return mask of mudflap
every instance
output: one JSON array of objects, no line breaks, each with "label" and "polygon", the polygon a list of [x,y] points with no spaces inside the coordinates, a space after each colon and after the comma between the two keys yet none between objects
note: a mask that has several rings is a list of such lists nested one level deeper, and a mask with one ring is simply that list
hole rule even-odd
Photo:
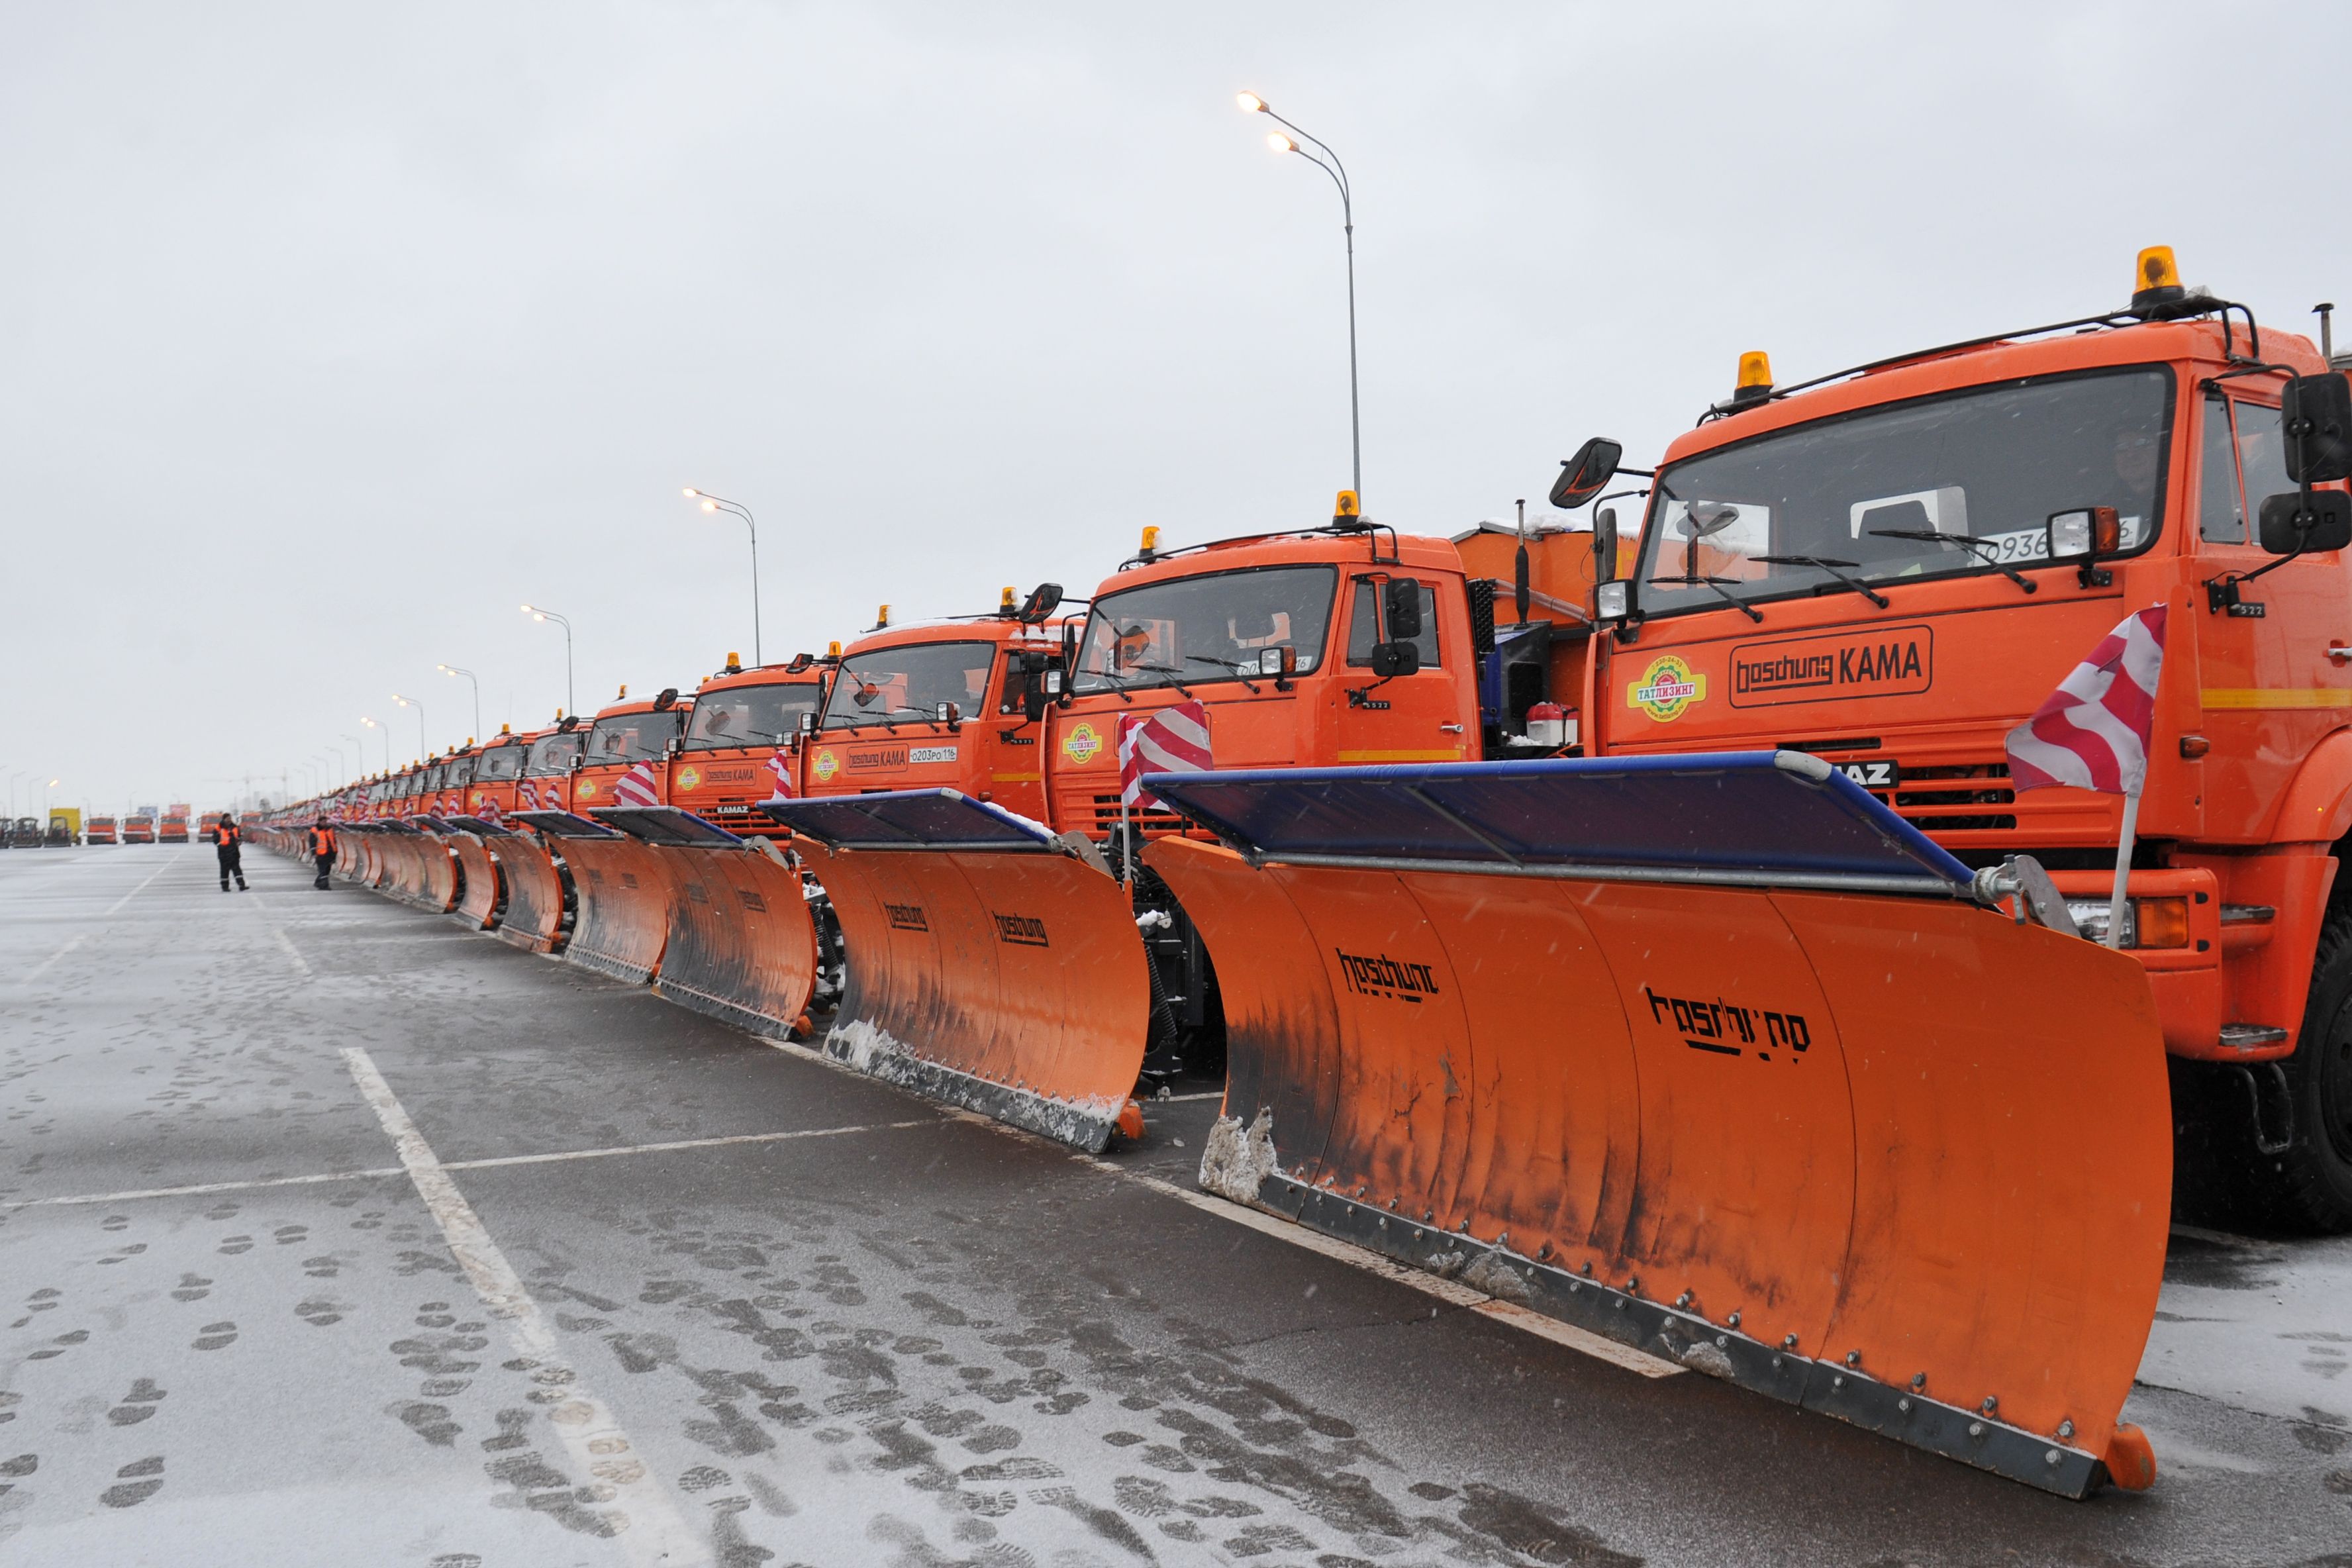
[{"label": "mudflap", "polygon": [[782,1039],[803,1023],[816,975],[815,933],[798,871],[762,841],[746,841],[739,848],[647,846],[664,865],[674,890],[656,989],[666,999],[766,1037]]},{"label": "mudflap", "polygon": [[771,804],[769,813],[793,826],[840,926],[847,958],[844,994],[824,1048],[856,1069],[1089,1152],[1105,1147],[1130,1102],[1147,1043],[1150,1001],[1144,953],[1126,889],[1102,868],[1069,850],[1042,826],[945,790]]},{"label": "mudflap", "polygon": [[[2146,976],[2131,958],[1953,897],[1902,892],[1885,870],[1822,870],[1836,855],[1776,851],[1728,883],[1711,873],[1679,820],[1651,867],[1623,864],[1638,828],[1613,823],[1617,863],[1549,857],[1531,799],[1418,788],[1432,770],[1378,770],[1430,814],[1384,858],[1360,802],[1301,829],[1331,799],[1226,796],[1161,792],[1247,852],[1167,837],[1145,852],[1201,929],[1223,985],[1230,1064],[1224,1118],[1202,1162],[1202,1186],[1758,1391],[2067,1497],[2086,1496],[2125,1463],[2146,1467],[2144,1438],[2117,1422],[2152,1322],[2168,1224],[2170,1134],[2162,1040]],[[1482,863],[1436,864],[1428,848],[1463,822],[1498,850]],[[1815,780],[1837,816],[1872,826],[1862,792]],[[1323,845],[1290,854],[1256,836],[1286,810],[1282,831]],[[1932,848],[1885,812],[1885,837],[1926,862]],[[1784,841],[1795,805],[1774,787],[1760,799]],[[1737,822],[1745,785],[1716,802]],[[1769,886],[1776,855],[1797,882]]]},{"label": "mudflap", "polygon": [[460,892],[451,913],[469,929],[478,931],[490,929],[495,923],[502,892],[499,856],[481,836],[462,830],[451,836],[448,843],[456,857],[460,871]]},{"label": "mudflap", "polygon": [[527,952],[550,953],[562,942],[566,903],[563,880],[549,850],[533,837],[513,833],[499,842],[500,869],[506,890],[505,905],[494,933],[502,940]]}]

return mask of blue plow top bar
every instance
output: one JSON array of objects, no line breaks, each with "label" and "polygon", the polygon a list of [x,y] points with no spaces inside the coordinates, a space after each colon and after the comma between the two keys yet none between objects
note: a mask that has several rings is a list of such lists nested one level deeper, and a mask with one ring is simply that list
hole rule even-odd
[{"label": "blue plow top bar", "polygon": [[744,847],[744,840],[681,808],[664,806],[591,807],[591,814],[596,821],[646,842],[677,847],[738,848]]},{"label": "blue plow top bar", "polygon": [[1307,864],[1421,864],[1479,870],[1626,879],[1858,888],[1867,890],[1968,896],[1972,872],[1839,771],[1803,752],[1753,752],[1528,761],[1154,774],[1151,792],[1255,859]]},{"label": "blue plow top bar", "polygon": [[1044,826],[951,789],[928,789],[767,802],[761,808],[775,820],[833,848],[974,849],[1050,852],[1055,837]]},{"label": "blue plow top bar", "polygon": [[509,813],[509,820],[520,823],[558,837],[594,838],[616,838],[624,836],[613,829],[582,816],[562,810],[536,810]]}]

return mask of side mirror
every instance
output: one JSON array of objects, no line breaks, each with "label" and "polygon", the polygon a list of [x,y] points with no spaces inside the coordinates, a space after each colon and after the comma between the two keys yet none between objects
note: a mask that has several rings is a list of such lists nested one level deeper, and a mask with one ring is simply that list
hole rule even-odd
[{"label": "side mirror", "polygon": [[1395,578],[1386,583],[1383,589],[1385,626],[1389,640],[1408,642],[1419,637],[1423,632],[1421,585],[1414,578]]},{"label": "side mirror", "polygon": [[1044,718],[1047,704],[1047,692],[1045,682],[1052,679],[1050,671],[1030,676],[1024,682],[1022,693],[1022,710],[1025,722],[1037,722]]},{"label": "side mirror", "polygon": [[1420,649],[1414,642],[1392,640],[1375,645],[1371,650],[1371,667],[1376,676],[1383,679],[1415,674],[1421,668]]},{"label": "side mirror", "polygon": [[2352,497],[2339,491],[2315,491],[2310,494],[2307,512],[2301,493],[2288,492],[2267,497],[2261,504],[2259,513],[2259,540],[2265,552],[2280,556],[2343,549],[2352,544]]},{"label": "side mirror", "polygon": [[1573,510],[1583,505],[1599,494],[1615,475],[1622,456],[1622,444],[1605,437],[1594,437],[1585,441],[1573,457],[1563,463],[1563,471],[1549,491],[1550,504],[1562,510]]},{"label": "side mirror", "polygon": [[2290,378],[2282,391],[2281,428],[2284,440],[2284,462],[2288,478],[2298,484],[2332,482],[2352,478],[2352,381],[2340,373]]},{"label": "side mirror", "polygon": [[1017,618],[1023,623],[1034,625],[1043,623],[1062,602],[1064,592],[1060,584],[1042,583],[1033,589],[1017,612]]},{"label": "side mirror", "polygon": [[1727,528],[1739,515],[1738,507],[1722,502],[1700,501],[1692,504],[1679,524],[1680,530],[1689,538],[1708,537]]},{"label": "side mirror", "polygon": [[1594,518],[1592,552],[1596,584],[1614,581],[1618,574],[1619,537],[1616,513],[1614,508],[1603,508],[1597,511]]},{"label": "side mirror", "polygon": [[653,700],[653,711],[666,711],[677,704],[679,693],[677,688],[663,689]]}]

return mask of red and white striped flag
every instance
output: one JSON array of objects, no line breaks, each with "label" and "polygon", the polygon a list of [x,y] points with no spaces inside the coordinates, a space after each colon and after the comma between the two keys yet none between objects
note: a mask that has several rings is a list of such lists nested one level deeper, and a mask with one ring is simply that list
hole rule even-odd
[{"label": "red and white striped flag", "polygon": [[541,810],[539,791],[535,781],[525,779],[520,783],[518,796],[519,810]]},{"label": "red and white striped flag", "polygon": [[772,779],[772,794],[767,798],[772,801],[793,798],[791,776],[781,751],[771,753],[766,764]]},{"label": "red and white striped flag", "polygon": [[481,811],[478,814],[480,819],[494,826],[502,824],[502,816],[495,799],[488,799]]},{"label": "red and white striped flag", "polygon": [[1143,780],[1153,773],[1205,772],[1214,767],[1207,712],[1202,702],[1189,700],[1146,717],[1121,715],[1117,731],[1117,752],[1119,764],[1122,803],[1129,809],[1155,809],[1162,804],[1144,787]]},{"label": "red and white striped flag", "polygon": [[659,783],[652,761],[639,761],[614,785],[614,800],[619,806],[642,808],[661,805]]},{"label": "red and white striped flag", "polygon": [[2014,790],[2069,786],[2137,797],[2145,780],[2156,697],[2165,647],[2167,606],[2158,605],[2125,619],[2074,669],[2026,722],[2007,733],[2005,746]]}]

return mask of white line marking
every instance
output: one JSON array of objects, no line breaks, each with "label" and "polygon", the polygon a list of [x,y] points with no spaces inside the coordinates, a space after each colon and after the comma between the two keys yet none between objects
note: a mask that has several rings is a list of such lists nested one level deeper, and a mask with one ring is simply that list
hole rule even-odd
[{"label": "white line marking", "polygon": [[[446,1245],[492,1315],[504,1321],[510,1341],[522,1356],[542,1363],[541,1374],[570,1370],[556,1337],[525,1287],[364,1050],[354,1047],[341,1050],[348,1070],[397,1149],[413,1184],[443,1232]],[[595,1492],[622,1505],[615,1511],[620,1543],[633,1562],[649,1568],[708,1563],[707,1552],[664,1489],[610,1411],[584,1383],[572,1377],[568,1399],[547,1413],[579,1470],[595,1479]]]},{"label": "white line marking", "polygon": [[139,893],[142,891],[167,870],[172,868],[172,863],[166,862],[134,888],[126,893],[104,912],[100,919],[110,917],[119,911]]},{"label": "white line marking", "polygon": [[312,972],[307,962],[296,949],[288,933],[283,928],[275,928],[273,933],[276,941],[293,963],[299,973],[306,978],[310,977]]},{"label": "white line marking", "polygon": [[89,933],[85,932],[73,937],[35,968],[17,979],[16,984],[20,986],[29,986],[53,965],[82,944]]},{"label": "white line marking", "polygon": [[[685,1151],[722,1146],[791,1142],[938,1125],[936,1117],[915,1121],[726,1136],[628,1146],[441,1162],[444,1170],[467,1170]],[[0,1212],[37,1207],[82,1205],[379,1178],[404,1173],[404,1167],[378,1168],[0,1202]]]}]

